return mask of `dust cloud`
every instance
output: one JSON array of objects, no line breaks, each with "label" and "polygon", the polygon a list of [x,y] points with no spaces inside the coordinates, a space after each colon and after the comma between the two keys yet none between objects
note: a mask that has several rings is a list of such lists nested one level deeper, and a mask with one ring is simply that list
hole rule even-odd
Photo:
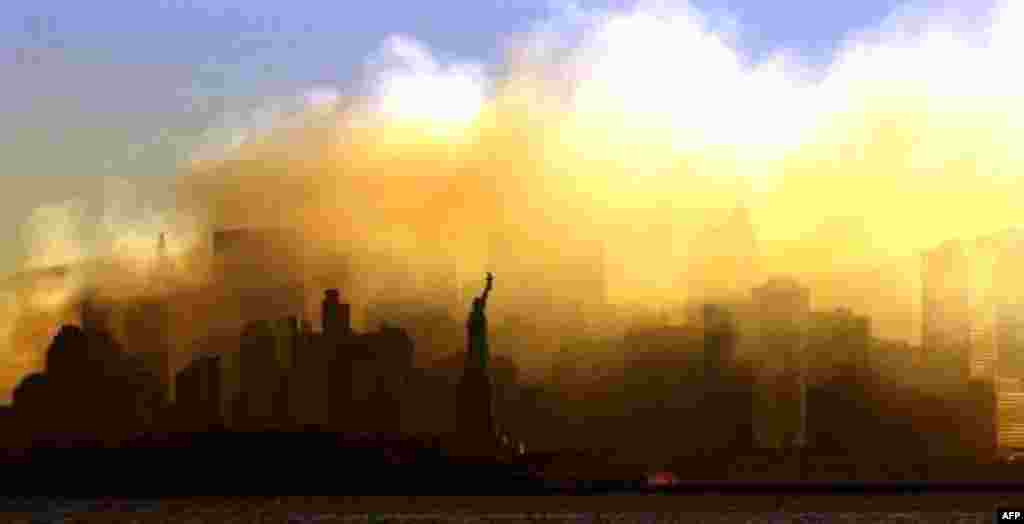
[{"label": "dust cloud", "polygon": [[[123,209],[134,197],[111,195],[101,228],[107,243],[88,254],[79,244],[73,205],[41,207],[29,222],[38,266],[101,256],[117,261],[118,271],[81,277],[72,297],[87,284],[115,294],[147,293],[136,269],[151,263],[158,232],[168,232],[180,285],[201,285],[200,255],[209,230],[236,227],[287,227],[320,253],[344,254],[344,262],[363,271],[346,286],[355,311],[386,294],[414,297],[427,293],[432,276],[453,275],[461,297],[477,292],[485,269],[497,273],[493,302],[499,318],[545,310],[552,317],[591,301],[656,308],[743,295],[746,284],[777,274],[791,275],[812,288],[812,305],[821,309],[845,306],[873,317],[875,336],[916,341],[920,333],[920,253],[952,238],[966,241],[1017,226],[1024,152],[1024,75],[1013,65],[1024,42],[1024,6],[1007,1],[969,17],[955,11],[898,10],[877,28],[851,36],[823,67],[785,50],[754,62],[741,51],[743,29],[690,8],[641,3],[624,10],[567,9],[529,34],[508,36],[506,58],[499,64],[445,62],[413,37],[393,35],[367,63],[362,86],[348,91],[322,86],[296,96],[298,110],[269,110],[246,122],[229,123],[180,170],[172,210]],[[737,208],[745,209],[756,241],[733,255],[753,257],[753,274],[733,275],[731,265],[700,264],[701,258],[744,231],[728,229]],[[46,339],[12,335],[15,323],[0,326],[9,343],[4,357],[29,367],[25,343],[42,349]],[[382,253],[401,261],[418,280],[404,280],[375,262]],[[319,263],[326,272],[337,262],[325,255]],[[536,309],[536,304],[561,301],[567,305]],[[29,312],[3,316],[21,323]]]}]

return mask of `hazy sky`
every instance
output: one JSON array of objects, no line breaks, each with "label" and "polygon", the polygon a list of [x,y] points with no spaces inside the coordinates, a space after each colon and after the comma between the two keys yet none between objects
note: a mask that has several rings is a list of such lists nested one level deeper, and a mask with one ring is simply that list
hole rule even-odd
[{"label": "hazy sky", "polygon": [[[234,129],[252,124],[252,110],[275,104],[280,112],[297,94],[320,87],[345,92],[360,82],[395,35],[421,43],[438,63],[482,64],[485,70],[508,64],[501,55],[515,35],[536,31],[571,10],[629,9],[634,2],[584,2],[508,0],[419,2],[396,0],[365,2],[296,1],[286,2],[243,2],[180,0],[152,2],[68,1],[10,2],[0,20],[0,148],[4,160],[0,173],[11,190],[0,192],[0,220],[13,225],[0,231],[0,274],[14,269],[24,248],[24,223],[35,207],[79,197],[92,204],[82,211],[88,215],[102,214],[102,187],[98,179],[59,181],[51,177],[130,177],[142,185],[166,185],[169,177],[143,177],[174,174],[176,162],[211,140],[210,130]],[[712,18],[715,32],[729,36],[741,59],[757,62],[783,51],[825,71],[833,62],[837,45],[878,26],[909,5],[886,0],[844,2],[733,0],[695,0],[689,4],[700,15]],[[913,5],[925,13],[949,7],[965,16],[982,10],[976,2],[926,2]],[[688,5],[683,0],[641,3],[675,8]],[[144,191],[148,198],[159,198],[168,192]],[[559,27],[559,33],[571,33],[571,28]]]},{"label": "hazy sky", "polygon": [[[293,2],[162,1],[158,2],[16,2],[6,6],[0,25],[0,44],[5,96],[0,101],[3,118],[2,137],[16,157],[43,145],[63,153],[35,170],[44,175],[74,170],[85,173],[104,169],[106,155],[118,163],[138,154],[161,158],[161,147],[146,147],[167,129],[172,136],[209,125],[221,105],[241,106],[246,98],[279,95],[320,84],[343,85],[357,75],[367,59],[392,34],[409,35],[429,45],[437,55],[491,64],[499,61],[503,36],[524,32],[551,16],[561,3],[521,0],[412,2],[397,0],[366,2],[297,1]],[[703,11],[733,15],[742,29],[741,47],[753,56],[782,48],[798,49],[805,56],[823,59],[846,33],[874,25],[893,9],[895,2],[879,0],[839,2],[732,0],[701,0],[693,4]],[[105,129],[97,137],[91,116],[103,115]],[[621,6],[623,2],[583,2],[583,7]],[[58,160],[68,161],[77,161],[63,168]],[[120,146],[109,152],[102,145]]]},{"label": "hazy sky", "polygon": [[[884,1],[650,0],[603,2],[450,1],[212,2],[67,2],[5,4],[0,29],[0,222],[0,276],[27,261],[44,266],[109,252],[128,258],[151,257],[158,232],[182,241],[212,215],[219,223],[291,219],[332,242],[393,249],[417,258],[416,246],[441,245],[430,234],[455,240],[454,250],[473,274],[483,271],[484,240],[497,226],[486,221],[488,187],[460,175],[484,173],[506,189],[526,186],[514,227],[536,234],[561,219],[577,237],[585,227],[605,242],[609,292],[622,302],[677,299],[674,281],[690,252],[671,252],[659,227],[674,221],[672,240],[682,240],[714,223],[713,212],[743,203],[751,209],[766,270],[810,277],[825,269],[844,276],[814,287],[815,297],[826,297],[872,315],[884,335],[910,339],[920,330],[911,318],[920,274],[917,254],[951,238],[972,239],[1020,224],[1024,163],[1024,76],[1017,65],[1024,42],[1024,5],[1018,0],[900,3]],[[305,134],[289,124],[321,116],[325,135]],[[195,209],[174,205],[169,187],[179,184]],[[279,143],[250,140],[283,127]],[[666,214],[642,213],[663,200]]]},{"label": "hazy sky", "polygon": [[[175,161],[202,141],[202,133],[231,114],[264,104],[267,97],[287,96],[314,86],[344,87],[359,78],[368,63],[390,35],[404,35],[421,41],[443,60],[499,65],[505,37],[533,29],[571,6],[565,2],[514,0],[492,1],[461,0],[426,2],[379,0],[371,2],[178,0],[131,2],[65,0],[6,3],[0,21],[0,149],[4,158],[0,177],[18,177],[3,184],[17,189],[0,193],[0,220],[22,223],[35,206],[79,196],[98,200],[97,184],[76,180],[56,183],[50,176],[142,176],[172,174]],[[733,20],[740,50],[753,59],[783,49],[792,49],[812,62],[827,63],[835,45],[850,33],[874,26],[895,8],[895,2],[884,0],[847,2],[732,0],[700,0],[693,3],[700,11]],[[10,271],[19,254],[7,247],[0,249],[0,274]],[[581,8],[627,7],[620,2],[577,2]],[[2,244],[16,244],[17,227],[7,227],[0,234]]]}]

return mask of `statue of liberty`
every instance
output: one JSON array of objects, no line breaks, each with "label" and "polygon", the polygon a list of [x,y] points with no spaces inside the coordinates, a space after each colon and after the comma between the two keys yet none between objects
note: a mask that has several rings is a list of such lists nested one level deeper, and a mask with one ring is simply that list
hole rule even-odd
[{"label": "statue of liberty", "polygon": [[474,366],[481,370],[486,371],[489,358],[487,336],[487,322],[485,311],[487,297],[493,286],[493,273],[487,272],[486,285],[481,296],[474,298],[472,308],[467,321],[467,328],[469,345],[467,355],[467,364]]}]

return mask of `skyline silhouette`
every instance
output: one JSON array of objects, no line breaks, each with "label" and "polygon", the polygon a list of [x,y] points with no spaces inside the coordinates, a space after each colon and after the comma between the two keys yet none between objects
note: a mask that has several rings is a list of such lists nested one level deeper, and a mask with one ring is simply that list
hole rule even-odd
[{"label": "skyline silhouette", "polygon": [[[173,365],[173,312],[194,303],[197,297],[173,293],[137,300],[113,300],[94,288],[77,303],[78,323],[62,325],[48,346],[43,371],[21,377],[11,406],[4,408],[5,427],[15,428],[4,443],[8,459],[44,456],[54,449],[87,451],[90,445],[152,453],[209,434],[207,453],[217,453],[218,446],[249,445],[260,438],[343,448],[379,443],[386,463],[414,465],[436,460],[488,462],[521,469],[522,488],[559,484],[538,472],[548,467],[574,470],[564,486],[579,486],[580,479],[639,482],[648,471],[669,471],[683,480],[912,480],[1009,478],[1004,460],[1020,447],[1009,376],[971,374],[971,352],[961,350],[958,330],[945,337],[940,329],[921,360],[906,359],[896,367],[879,359],[878,349],[894,351],[872,336],[871,319],[848,310],[812,311],[810,290],[793,279],[774,278],[751,290],[750,301],[702,305],[686,323],[672,325],[659,316],[631,320],[622,336],[589,338],[576,324],[564,324],[549,373],[538,378],[522,375],[516,354],[503,350],[535,340],[536,318],[521,317],[518,325],[488,325],[484,314],[495,278],[488,272],[483,292],[472,300],[462,336],[455,317],[433,316],[435,330],[409,329],[387,319],[368,332],[352,328],[352,306],[337,287],[323,290],[318,330],[314,330],[302,290],[281,286],[279,277],[232,283],[250,256],[266,254],[267,233],[254,231],[246,247],[222,252],[218,265],[224,272],[201,295],[227,298],[229,317],[243,321],[235,335],[204,333],[188,359]],[[166,266],[156,265],[149,276],[157,283]],[[932,275],[934,264],[925,263],[921,271]],[[517,290],[502,288],[499,301]],[[950,287],[946,278],[932,295]],[[956,302],[948,314],[963,315]],[[206,324],[222,327],[224,318]]]},{"label": "skyline silhouette", "polygon": [[[547,7],[514,24],[461,24],[489,45],[468,54],[443,47],[465,35],[462,28],[434,41],[408,27],[360,38],[344,30],[363,10],[341,20],[337,35],[378,41],[376,50],[346,50],[363,65],[341,73],[323,42],[307,44],[302,64],[320,61],[327,70],[313,84],[262,62],[239,88],[207,89],[210,71],[226,68],[224,54],[199,64],[157,61],[214,41],[173,27],[256,27],[291,34],[277,15],[238,8],[216,15],[194,6],[161,6],[180,50],[158,51],[141,39],[135,57],[152,54],[132,75],[113,75],[127,64],[95,63],[94,48],[57,37],[73,21],[46,14],[14,17],[26,25],[10,68],[12,113],[0,210],[10,233],[0,241],[0,464],[26,486],[58,478],[69,485],[132,487],[133,479],[187,475],[198,489],[293,482],[314,489],[311,469],[328,471],[341,492],[417,490],[525,493],[687,490],[707,486],[887,486],[1022,482],[1024,475],[1024,226],[1020,219],[1024,90],[1015,64],[1024,31],[1024,4],[995,0],[983,6],[904,6],[866,26],[799,49],[758,48],[754,9],[732,16],[706,3],[631,2]],[[133,96],[110,97],[118,78],[138,80]],[[109,111],[73,109],[115,97]],[[78,80],[61,82],[73,62]],[[120,127],[123,112],[139,122]]]}]

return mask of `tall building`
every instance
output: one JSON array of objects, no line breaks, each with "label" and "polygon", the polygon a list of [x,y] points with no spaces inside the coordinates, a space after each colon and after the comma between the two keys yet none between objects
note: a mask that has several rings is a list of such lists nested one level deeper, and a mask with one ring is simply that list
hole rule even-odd
[{"label": "tall building", "polygon": [[1002,249],[993,272],[993,293],[996,297],[995,312],[995,340],[997,364],[997,374],[1013,378],[1024,378],[1024,278],[1021,278],[1021,267],[1024,267],[1024,240],[1017,235],[1008,233],[1002,243]]},{"label": "tall building", "polygon": [[927,363],[932,379],[941,390],[951,387],[959,391],[965,387],[971,371],[971,330],[970,277],[967,257],[960,241],[949,241],[924,256],[922,272],[923,308],[923,321],[922,344],[926,353]]},{"label": "tall building", "polygon": [[287,378],[281,385],[280,410],[287,413],[287,421],[302,427],[316,427],[342,433],[376,433],[395,434],[404,431],[405,409],[410,395],[408,387],[413,369],[414,343],[405,330],[385,324],[373,332],[357,333],[351,327],[350,304],[342,301],[340,290],[327,289],[321,304],[322,331],[314,332],[309,321],[303,321],[300,329],[298,320],[292,317],[280,326],[278,346],[288,348],[280,359],[282,376]]},{"label": "tall building", "polygon": [[345,355],[350,341],[354,336],[350,322],[350,304],[341,302],[338,289],[327,289],[321,304],[321,332],[314,332],[310,323],[305,320],[299,332],[292,358],[289,400],[291,415],[300,426],[328,428],[332,422],[332,412],[335,424],[351,407],[339,400],[345,397],[351,385],[347,370],[344,375],[339,375],[338,359]]},{"label": "tall building", "polygon": [[351,432],[371,430],[364,415],[372,409],[369,404],[378,376],[378,368],[364,364],[372,359],[374,348],[351,329],[348,303],[341,307],[337,290],[326,290],[322,308],[322,344],[316,351],[320,352],[319,359],[326,359],[328,369],[326,386],[327,420],[329,427],[334,431]]},{"label": "tall building", "polygon": [[305,251],[298,233],[275,229],[235,229],[218,231],[213,234],[214,265],[216,278],[228,296],[232,298],[243,323],[291,315],[303,315],[305,308]]},{"label": "tall building", "polygon": [[742,375],[735,359],[738,331],[733,315],[725,308],[707,304],[703,310],[703,330],[704,348],[703,373],[704,387],[701,413],[704,421],[702,425],[705,430],[702,445],[705,453],[710,454],[735,445],[749,446],[749,437],[742,434],[749,425],[749,385]]},{"label": "tall building", "polygon": [[764,448],[783,449],[805,442],[804,419],[806,379],[805,362],[806,331],[810,309],[810,291],[791,279],[774,279],[753,290],[753,300],[757,313],[757,349],[752,358],[755,363],[757,379],[754,413],[754,430],[758,445]]},{"label": "tall building", "polygon": [[1001,377],[1020,379],[1024,378],[1024,303],[1019,304],[1003,304],[997,308],[996,332],[995,337],[998,354],[997,367],[997,373]]},{"label": "tall building", "polygon": [[731,314],[727,309],[711,305],[704,305],[704,377],[707,389],[714,389],[723,381],[733,363],[735,355],[738,334]]},{"label": "tall building", "polygon": [[[954,380],[962,392],[968,380],[975,382],[983,381],[998,384],[997,434],[1000,448],[1020,446],[1016,434],[1020,432],[1017,386],[1006,387],[1024,377],[1024,279],[1019,278],[1019,269],[1024,262],[1024,231],[1013,228],[975,239],[969,243],[948,242],[925,255],[923,264],[924,318],[922,346],[928,358],[930,381],[948,384]],[[968,388],[967,396],[980,387],[976,384]]]},{"label": "tall building", "polygon": [[997,435],[998,447],[1002,449],[1024,449],[1024,392],[999,392],[997,406],[998,411],[997,420],[998,424]]},{"label": "tall building", "polygon": [[159,380],[164,398],[170,401],[171,375],[171,364],[170,360],[171,348],[169,315],[166,304],[159,299],[146,299],[128,308],[124,316],[124,342],[129,350],[135,354],[143,363],[148,371]]},{"label": "tall building", "polygon": [[990,380],[1014,367],[1012,354],[1019,353],[1014,349],[1020,305],[1024,303],[1024,280],[1020,279],[1018,269],[1024,261],[1024,230],[1012,228],[966,242],[950,241],[925,254],[922,266],[922,279],[924,318],[922,343],[934,368],[948,367],[947,374],[956,376],[962,386],[965,381],[963,368],[969,377]]},{"label": "tall building", "polygon": [[344,304],[340,302],[340,291],[336,289],[328,289],[325,293],[325,297],[321,309],[322,326],[324,335],[329,338],[341,338],[352,334],[351,323],[351,305],[347,303]]}]

